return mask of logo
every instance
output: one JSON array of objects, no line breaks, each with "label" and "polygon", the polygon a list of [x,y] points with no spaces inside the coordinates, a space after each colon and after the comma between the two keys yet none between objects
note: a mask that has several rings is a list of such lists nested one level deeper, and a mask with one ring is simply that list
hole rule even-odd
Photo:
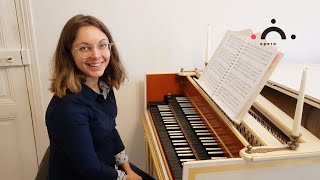
[{"label": "logo", "polygon": [[[274,26],[271,26],[264,30],[262,34],[261,35],[261,39],[264,40],[265,40],[267,35],[271,32],[276,32],[280,35],[282,40],[285,40],[286,39],[286,35],[283,30],[278,27]],[[263,46],[270,45],[276,45],[275,41],[274,43],[261,42],[260,45],[265,45]],[[256,39],[256,35],[254,34],[252,34],[251,37],[252,40]],[[292,34],[291,37],[292,40],[296,39],[296,35],[294,34]],[[273,19],[271,21],[272,24],[275,24],[277,20]]]}]

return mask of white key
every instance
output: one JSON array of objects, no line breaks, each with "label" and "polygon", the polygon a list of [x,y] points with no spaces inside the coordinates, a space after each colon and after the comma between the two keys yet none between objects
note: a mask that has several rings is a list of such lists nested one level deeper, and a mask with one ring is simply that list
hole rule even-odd
[{"label": "white key", "polygon": [[187,117],[188,120],[200,120],[200,117]]},{"label": "white key", "polygon": [[181,108],[188,107],[192,107],[192,105],[188,103],[179,103],[179,105]]},{"label": "white key", "polygon": [[178,142],[188,142],[185,140],[172,140],[173,143]]},{"label": "white key", "polygon": [[167,117],[170,116],[168,117],[173,117],[173,114],[161,114],[160,113],[161,117]]},{"label": "white key", "polygon": [[173,121],[165,121],[162,123],[167,124],[177,124],[177,122]]},{"label": "white key", "polygon": [[203,126],[205,124],[201,124],[191,123],[190,122],[191,126]]},{"label": "white key", "polygon": [[174,119],[175,121],[175,117],[162,117],[162,119]]},{"label": "white key", "polygon": [[189,111],[194,111],[194,108],[182,108],[183,112],[185,109],[186,111],[191,110]]},{"label": "white key", "polygon": [[188,147],[179,147],[175,148],[175,150],[190,150],[192,148]]},{"label": "white key", "polygon": [[217,142],[213,139],[201,139],[199,140],[203,143],[208,143]]},{"label": "white key", "polygon": [[196,133],[207,132],[209,131],[206,129],[202,129],[204,130],[195,130]]},{"label": "white key", "polygon": [[171,112],[160,112],[160,114],[174,114]]},{"label": "white key", "polygon": [[187,146],[189,144],[187,143],[173,143],[173,146]]},{"label": "white key", "polygon": [[170,136],[169,134],[170,138],[174,139],[178,139],[185,138],[184,136]]},{"label": "white key", "polygon": [[196,112],[192,111],[194,112],[184,112],[184,114],[196,114]]},{"label": "white key", "polygon": [[183,135],[183,133],[169,133],[169,136],[176,136]]},{"label": "white key", "polygon": [[192,151],[190,150],[184,150],[180,151],[176,151],[176,153],[180,154],[187,153],[192,153]]},{"label": "white key", "polygon": [[197,129],[206,129],[206,127],[204,126],[192,126],[192,128]]},{"label": "white key", "polygon": [[181,130],[178,130],[174,131],[168,131],[168,133],[178,133],[183,132]]},{"label": "white key", "polygon": [[177,124],[165,124],[166,127],[179,127],[179,125]]},{"label": "white key", "polygon": [[207,152],[208,151],[221,151],[221,149],[219,148],[205,148]]},{"label": "white key", "polygon": [[204,125],[202,121],[196,121],[193,120],[189,121],[189,123],[194,124],[199,124]]},{"label": "white key", "polygon": [[193,154],[191,153],[187,153],[185,154],[178,154],[179,157],[186,156],[193,156]]},{"label": "white key", "polygon": [[209,155],[218,154],[223,154],[223,151],[211,151],[213,152],[208,152]]},{"label": "white key", "polygon": [[170,112],[172,111],[168,108],[158,108],[159,112]]},{"label": "white key", "polygon": [[166,128],[167,130],[172,129],[180,129],[180,127],[168,127]]},{"label": "white key", "polygon": [[164,124],[166,122],[173,122],[177,123],[176,119],[163,119]]},{"label": "white key", "polygon": [[204,147],[205,146],[217,145],[217,143],[203,143]]},{"label": "white key", "polygon": [[199,137],[200,140],[211,139],[215,139],[212,137],[207,136],[209,137]]},{"label": "white key", "polygon": [[197,115],[186,115],[187,118],[199,118],[199,116]]},{"label": "white key", "polygon": [[221,159],[225,159],[227,157],[211,157],[212,160]]},{"label": "white key", "polygon": [[209,133],[195,133],[199,136],[203,136],[204,135],[205,136],[212,135]]}]

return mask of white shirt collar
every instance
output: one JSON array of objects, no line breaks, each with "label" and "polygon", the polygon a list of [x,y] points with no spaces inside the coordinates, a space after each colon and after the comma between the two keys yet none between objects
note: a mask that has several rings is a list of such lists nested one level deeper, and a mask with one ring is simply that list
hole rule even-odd
[{"label": "white shirt collar", "polygon": [[101,93],[104,97],[104,99],[106,99],[108,94],[110,90],[110,89],[107,84],[103,81],[99,81],[99,87],[102,89],[102,93]]}]

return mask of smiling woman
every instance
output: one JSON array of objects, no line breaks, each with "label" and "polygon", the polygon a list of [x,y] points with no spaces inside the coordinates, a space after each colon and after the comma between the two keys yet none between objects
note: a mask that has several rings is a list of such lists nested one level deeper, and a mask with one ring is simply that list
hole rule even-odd
[{"label": "smiling woman", "polygon": [[[78,93],[81,89],[81,83],[86,82],[90,82],[86,80],[87,76],[90,71],[82,71],[85,69],[89,68],[90,64],[92,66],[103,65],[100,70],[101,76],[95,79],[95,81],[102,80],[109,86],[118,89],[126,77],[124,69],[120,59],[116,45],[113,43],[113,39],[110,32],[102,22],[91,16],[77,15],[70,19],[66,24],[61,34],[54,56],[54,69],[52,77],[52,81],[50,90],[58,96],[62,97],[66,95],[67,90],[73,93]],[[94,89],[98,90],[96,82]],[[104,46],[108,46],[108,48],[104,48]],[[86,52],[88,53],[81,53]]]},{"label": "smiling woman", "polygon": [[77,180],[88,179],[104,180],[107,179],[125,179],[129,180],[150,179],[154,179],[142,171],[129,163],[124,145],[116,128],[117,105],[113,89],[119,89],[120,85],[124,80],[126,76],[115,44],[107,27],[99,20],[91,16],[77,15],[70,19],[63,28],[54,56],[54,64],[50,90],[54,93],[46,112],[46,123],[50,140],[49,180],[79,179]]},{"label": "smiling woman", "polygon": [[[86,76],[86,84],[89,85],[90,81],[93,81],[93,85],[97,85],[92,87],[98,94],[99,92],[98,84],[97,82],[99,78],[103,75],[106,68],[108,66],[111,54],[110,55],[110,50],[108,47],[109,42],[108,38],[102,31],[97,28],[93,26],[86,26],[79,28],[76,38],[72,44],[73,48],[72,55],[77,68]],[[99,48],[94,48],[97,46]]]}]

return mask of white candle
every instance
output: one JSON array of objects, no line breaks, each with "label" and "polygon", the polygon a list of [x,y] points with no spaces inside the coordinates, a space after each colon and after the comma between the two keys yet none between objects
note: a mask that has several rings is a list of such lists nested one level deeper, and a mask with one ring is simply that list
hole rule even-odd
[{"label": "white candle", "polygon": [[210,60],[211,56],[210,58],[211,51],[210,53],[211,46],[210,48],[210,42],[211,36],[210,38],[211,28],[209,23],[208,25],[207,38],[207,42],[206,55],[205,64],[208,64]]},{"label": "white candle", "polygon": [[299,136],[300,132],[301,122],[302,115],[304,102],[305,90],[307,75],[307,70],[305,69],[304,68],[301,80],[300,88],[298,97],[296,107],[295,113],[294,120],[292,128],[292,130],[291,134],[294,136]]}]

